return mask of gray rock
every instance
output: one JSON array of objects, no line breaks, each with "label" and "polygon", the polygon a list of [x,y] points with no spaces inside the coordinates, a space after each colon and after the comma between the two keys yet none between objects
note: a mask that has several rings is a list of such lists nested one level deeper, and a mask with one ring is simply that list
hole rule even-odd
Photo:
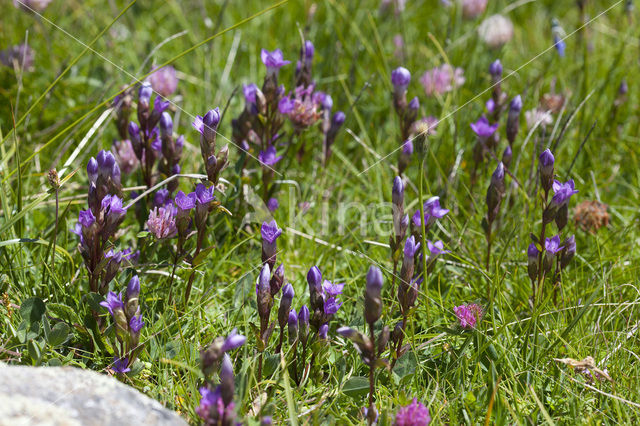
[{"label": "gray rock", "polygon": [[186,425],[185,421],[175,413],[165,408],[158,402],[110,377],[92,371],[69,367],[40,367],[10,366],[0,363],[0,425],[66,425],[70,426],[83,425]]}]

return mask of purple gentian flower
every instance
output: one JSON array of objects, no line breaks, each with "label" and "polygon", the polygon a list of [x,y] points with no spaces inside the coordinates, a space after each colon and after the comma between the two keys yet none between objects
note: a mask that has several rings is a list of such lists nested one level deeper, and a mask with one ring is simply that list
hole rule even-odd
[{"label": "purple gentian flower", "polygon": [[557,235],[553,237],[545,239],[545,250],[549,253],[554,254],[554,255],[561,251],[564,247],[565,246],[560,246],[561,242],[560,237]]},{"label": "purple gentian flower", "polygon": [[197,198],[196,194],[192,192],[193,193],[186,194],[182,191],[178,191],[175,197],[175,203],[179,210],[186,211],[195,208],[196,204],[196,200]]},{"label": "purple gentian flower", "polygon": [[337,298],[333,297],[330,297],[325,300],[323,309],[325,314],[328,315],[334,315],[338,311],[342,304]]},{"label": "purple gentian flower", "polygon": [[404,250],[404,254],[405,258],[413,258],[420,247],[420,243],[416,244],[414,236],[409,236],[411,237],[408,237],[405,243]]},{"label": "purple gentian flower", "polygon": [[282,233],[282,229],[278,228],[276,221],[272,220],[271,222],[263,222],[261,229],[261,233],[263,240],[270,244],[275,244],[277,239]]},{"label": "purple gentian flower", "polygon": [[283,58],[283,52],[279,49],[275,49],[274,51],[270,52],[265,49],[261,49],[261,59],[263,63],[267,68],[268,72],[272,74],[275,73],[283,66],[291,63],[291,61],[285,60]]},{"label": "purple gentian flower", "polygon": [[255,83],[251,83],[247,85],[243,85],[243,93],[245,100],[246,104],[255,104],[256,102],[256,93],[258,88],[256,84]]},{"label": "purple gentian flower", "polygon": [[117,294],[110,290],[105,301],[100,302],[100,305],[108,309],[109,313],[114,317],[114,311],[124,308],[124,304],[122,298],[122,294]]},{"label": "purple gentian flower", "polygon": [[427,243],[427,247],[429,251],[432,256],[437,256],[437,255],[449,253],[449,251],[445,250],[444,251],[444,246],[442,241],[437,241],[434,243],[428,240],[425,242]]},{"label": "purple gentian flower", "polygon": [[554,191],[554,195],[551,202],[559,207],[563,206],[569,202],[571,196],[579,192],[578,190],[575,190],[575,183],[571,178],[568,182],[562,183],[558,180],[554,180],[552,187]]},{"label": "purple gentian flower", "polygon": [[[427,200],[423,205],[425,218],[425,227],[428,228],[437,220],[445,216],[449,211],[448,209],[441,208],[438,196],[434,196]],[[414,214],[412,218],[413,222],[416,227],[421,227],[420,214],[420,210],[417,210]]]},{"label": "purple gentian flower", "polygon": [[132,332],[137,334],[145,324],[142,320],[142,315],[138,315],[137,317],[135,316],[131,317],[130,321],[129,326]]},{"label": "purple gentian flower", "polygon": [[91,210],[87,209],[88,210],[84,210],[80,211],[79,215],[79,219],[78,221],[83,227],[88,228],[94,223],[96,219]]},{"label": "purple gentian flower", "polygon": [[116,357],[115,356],[113,362],[112,366],[112,370],[117,373],[122,374],[129,372],[131,370],[128,366],[129,361],[128,358],[122,358],[120,359]]},{"label": "purple gentian flower", "polygon": [[295,101],[289,97],[287,96],[288,97],[284,97],[279,101],[278,105],[278,109],[281,114],[285,115],[289,114],[294,111],[295,105]]},{"label": "purple gentian flower", "polygon": [[237,333],[237,328],[234,328],[225,340],[223,344],[221,349],[224,353],[236,349],[240,347],[246,342],[247,338],[244,336]]},{"label": "purple gentian flower", "polygon": [[431,417],[429,411],[426,406],[419,402],[414,398],[411,404],[408,405],[399,409],[396,414],[394,426],[427,426],[431,421]]},{"label": "purple gentian flower", "polygon": [[101,209],[106,212],[107,216],[117,215],[121,215],[127,212],[123,207],[121,199],[115,195],[108,195],[103,198],[101,205]]},{"label": "purple gentian flower", "polygon": [[471,124],[470,126],[476,135],[481,139],[486,139],[493,135],[493,133],[498,129],[498,123],[491,125],[489,124],[488,120],[484,115],[476,122]]},{"label": "purple gentian flower", "polygon": [[200,204],[207,204],[215,199],[214,192],[214,188],[212,185],[209,189],[204,185],[200,183],[196,187],[195,191],[197,202]]},{"label": "purple gentian flower", "polygon": [[264,165],[268,166],[272,166],[279,162],[283,157],[281,156],[276,156],[276,150],[273,145],[269,145],[266,151],[261,151],[258,157],[259,161]]},{"label": "purple gentian flower", "polygon": [[341,294],[345,285],[344,283],[338,283],[334,284],[327,280],[324,280],[322,284],[322,289],[325,295],[327,295],[333,297],[337,296]]},{"label": "purple gentian flower", "polygon": [[205,135],[205,130],[215,132],[218,126],[220,119],[220,114],[219,109],[217,106],[216,108],[207,112],[204,117],[198,115],[192,123],[192,125],[200,134]]}]

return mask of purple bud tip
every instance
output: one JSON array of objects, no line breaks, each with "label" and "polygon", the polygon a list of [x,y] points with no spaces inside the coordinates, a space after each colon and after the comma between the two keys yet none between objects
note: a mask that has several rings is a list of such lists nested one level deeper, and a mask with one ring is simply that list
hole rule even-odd
[{"label": "purple bud tip", "polygon": [[94,180],[97,176],[98,170],[98,163],[96,159],[92,157],[91,157],[88,163],[87,164],[87,173],[89,176],[90,180]]},{"label": "purple bud tip", "polygon": [[173,124],[172,119],[169,113],[165,111],[162,115],[160,119],[160,128],[162,132],[166,133],[170,133],[172,132]]},{"label": "purple bud tip", "polygon": [[237,333],[237,329],[234,328],[225,340],[223,344],[221,349],[224,353],[236,349],[240,347],[246,342],[247,338],[244,336]]},{"label": "purple bud tip", "polygon": [[416,111],[419,109],[420,105],[420,103],[418,97],[414,97],[410,102],[408,106],[410,110]]},{"label": "purple bud tip", "polygon": [[148,103],[153,92],[153,90],[150,83],[148,82],[143,82],[139,90],[139,101],[145,101]]},{"label": "purple bud tip", "polygon": [[552,167],[554,164],[555,159],[553,155],[549,149],[547,149],[539,156],[540,165],[544,168],[548,167]]},{"label": "purple bud tip", "polygon": [[520,95],[515,96],[510,103],[510,111],[514,112],[515,113],[519,113],[523,107],[523,103]]},{"label": "purple bud tip", "polygon": [[298,318],[300,323],[304,324],[308,324],[309,322],[310,316],[310,312],[307,306],[303,305],[300,310],[298,314]]},{"label": "purple bud tip", "polygon": [[391,81],[395,89],[399,91],[403,91],[407,89],[411,79],[411,74],[408,69],[403,67],[399,67],[392,71],[391,76]]},{"label": "purple bud tip", "polygon": [[136,297],[139,295],[140,291],[140,281],[137,275],[134,275],[128,284],[126,292],[127,298]]},{"label": "purple bud tip", "polygon": [[313,287],[320,287],[322,283],[322,276],[320,271],[318,267],[317,266],[313,266],[309,271],[307,275],[307,280],[309,284]]},{"label": "purple bud tip", "polygon": [[128,123],[128,131],[129,135],[133,138],[138,138],[139,136],[139,129],[138,125],[134,122],[133,121]]},{"label": "purple bud tip", "polygon": [[282,298],[292,300],[295,295],[295,292],[293,286],[289,283],[288,283],[283,287],[282,292]]},{"label": "purple bud tip", "polygon": [[492,77],[498,78],[502,75],[503,71],[503,67],[499,59],[498,59],[491,63],[491,64],[489,68],[489,73],[490,73]]},{"label": "purple bud tip", "polygon": [[332,122],[335,126],[341,126],[344,122],[346,118],[345,112],[339,111],[333,115]]},{"label": "purple bud tip", "polygon": [[221,380],[231,378],[232,381],[233,379],[233,367],[230,356],[229,355],[225,353],[224,356],[222,363],[220,372],[220,376]]},{"label": "purple bud tip", "polygon": [[321,339],[325,340],[327,339],[329,327],[327,323],[325,323],[321,325],[319,329],[318,336]]},{"label": "purple bud tip", "polygon": [[531,243],[528,248],[527,253],[528,257],[531,258],[537,258],[538,254],[539,256],[539,251],[536,246],[535,243]]},{"label": "purple bud tip", "polygon": [[371,266],[367,274],[366,278],[367,286],[367,290],[374,290],[378,293],[381,289],[383,284],[383,276],[381,270],[375,266]]},{"label": "purple bud tip", "polygon": [[203,118],[203,124],[213,129],[216,129],[219,123],[220,119],[220,114],[219,109],[217,106],[216,108],[207,112]]},{"label": "purple bud tip", "polygon": [[307,61],[313,60],[312,59],[314,55],[314,47],[313,43],[309,40],[305,40],[304,51],[304,56]]},{"label": "purple bud tip", "polygon": [[395,196],[399,196],[404,193],[404,184],[402,179],[400,176],[396,176],[394,179],[392,191],[392,195]]},{"label": "purple bud tip", "polygon": [[491,181],[494,182],[500,182],[504,180],[505,175],[504,166],[502,162],[500,162],[494,172],[493,172]]},{"label": "purple bud tip", "polygon": [[295,309],[291,309],[289,313],[288,320],[288,324],[294,326],[294,325],[297,326],[298,322],[298,317],[296,313]]}]

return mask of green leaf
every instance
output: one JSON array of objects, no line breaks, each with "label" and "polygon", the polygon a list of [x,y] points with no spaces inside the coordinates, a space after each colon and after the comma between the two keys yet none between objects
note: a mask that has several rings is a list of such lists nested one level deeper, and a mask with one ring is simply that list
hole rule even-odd
[{"label": "green leaf", "polygon": [[40,362],[42,354],[41,353],[41,348],[37,341],[33,339],[31,339],[28,343],[28,352],[33,362],[33,365],[38,365]]},{"label": "green leaf", "polygon": [[149,235],[150,235],[150,232],[148,231],[140,231],[136,236],[136,238],[140,239],[145,238]]},{"label": "green leaf", "polygon": [[215,247],[216,246],[209,246],[201,251],[193,260],[191,264],[195,267],[201,264],[209,254]]},{"label": "green leaf", "polygon": [[44,302],[39,298],[30,298],[23,302],[20,308],[20,313],[23,319],[27,321],[30,324],[40,321],[46,309]]},{"label": "green leaf", "polygon": [[104,297],[99,294],[94,292],[91,292],[84,296],[84,301],[89,305],[91,309],[95,312],[101,313],[103,310],[103,308],[100,304],[100,302],[104,301]]},{"label": "green leaf", "polygon": [[58,346],[62,344],[66,341],[69,336],[70,328],[66,323],[62,322],[57,322],[51,330],[48,337],[46,337],[47,341],[50,345],[54,347]]},{"label": "green leaf", "polygon": [[355,376],[348,379],[343,388],[343,392],[347,395],[355,399],[367,394],[369,390],[369,379],[366,377],[359,376]]},{"label": "green leaf", "polygon": [[75,310],[69,306],[65,305],[65,304],[49,302],[46,306],[49,314],[64,320],[68,322],[81,322]]}]

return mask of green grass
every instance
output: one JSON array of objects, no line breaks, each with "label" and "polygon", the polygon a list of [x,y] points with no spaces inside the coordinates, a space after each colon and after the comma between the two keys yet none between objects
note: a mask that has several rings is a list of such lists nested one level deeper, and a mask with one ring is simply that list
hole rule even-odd
[{"label": "green grass", "polygon": [[[302,163],[286,159],[277,167],[280,205],[274,217],[283,229],[278,255],[295,290],[294,309],[309,302],[305,273],[317,264],[327,279],[346,283],[342,308],[332,322],[329,349],[321,363],[321,374],[297,388],[276,356],[267,356],[264,379],[256,383],[257,352],[251,324],[258,324],[254,288],[260,265],[260,236],[257,223],[241,226],[246,209],[237,190],[247,183],[260,195],[258,163],[249,161],[250,175],[240,178],[235,170],[237,151],[231,146],[231,166],[222,174],[231,184],[219,199],[233,215],[217,214],[210,220],[213,249],[197,273],[188,308],[180,301],[191,270],[180,265],[172,289],[168,289],[172,262],[168,250],[137,234],[141,230],[132,213],[124,223],[116,245],[140,247],[144,345],[137,374],[121,379],[194,422],[202,379],[198,351],[234,327],[249,337],[246,345],[234,353],[237,413],[253,422],[261,391],[272,390],[263,412],[273,415],[276,423],[347,424],[363,422],[359,409],[366,405],[368,372],[351,343],[336,335],[335,329],[344,324],[364,330],[362,315],[365,274],[372,262],[385,271],[383,323],[393,327],[400,314],[390,288],[392,265],[389,250],[391,184],[395,174],[398,125],[391,103],[389,75],[400,64],[414,73],[408,95],[421,97],[421,114],[443,118],[425,153],[423,195],[438,195],[451,211],[435,232],[452,253],[439,260],[418,302],[406,341],[413,347],[392,372],[379,370],[375,397],[381,424],[390,424],[397,409],[415,397],[428,406],[436,424],[637,423],[640,416],[638,314],[638,207],[640,199],[638,99],[638,32],[625,13],[624,2],[590,1],[586,9],[593,22],[567,39],[567,56],[562,60],[552,48],[550,21],[556,17],[569,35],[583,24],[573,1],[490,2],[487,16],[509,7],[516,37],[500,50],[489,50],[474,33],[481,19],[469,21],[434,0],[409,2],[403,15],[380,14],[377,1],[317,1],[315,14],[310,18],[311,1],[291,0],[279,3],[263,1],[150,1],[129,3],[115,1],[54,1],[40,19],[9,6],[3,8],[0,49],[28,40],[36,52],[35,71],[22,73],[0,67],[0,322],[0,361],[33,365],[70,365],[106,372],[113,358],[108,340],[88,326],[91,309],[86,272],[71,229],[86,204],[86,161],[101,149],[108,149],[117,132],[110,118],[91,130],[121,87],[143,79],[153,64],[173,63],[180,75],[174,122],[187,141],[182,162],[183,173],[203,173],[197,135],[191,127],[192,117],[216,106],[230,105],[220,127],[219,145],[232,136],[230,120],[242,110],[243,97],[233,93],[244,83],[261,82],[265,72],[259,57],[260,48],[282,48],[287,59],[297,58],[302,33],[315,44],[314,76],[320,89],[332,94],[335,107],[349,112],[327,170],[320,165],[321,142],[312,131],[304,135],[313,154]],[[521,93],[527,112],[552,88],[568,96],[566,107],[544,133],[527,131],[524,116],[514,150],[513,171],[525,188],[513,188],[501,211],[500,232],[494,237],[491,268],[484,269],[486,243],[480,222],[487,211],[484,199],[492,166],[481,172],[476,187],[469,186],[474,136],[468,125],[481,115],[491,82],[486,68],[497,57],[506,66],[503,87],[511,96]],[[532,313],[526,255],[530,232],[540,233],[539,199],[531,189],[530,172],[535,147],[555,146],[556,172],[561,179],[573,178],[579,191],[570,204],[597,199],[609,205],[611,224],[595,233],[582,232],[571,220],[564,234],[576,233],[577,255],[562,278],[562,299],[546,298]],[[466,83],[458,90],[439,98],[426,98],[418,81],[423,71],[446,62],[465,68]],[[494,299],[476,333],[455,331],[452,307],[476,301],[485,304],[487,284]],[[615,381],[591,383],[553,358],[582,359],[590,355]],[[412,214],[418,206],[421,161],[414,156],[407,172],[406,210]],[[63,169],[54,265],[49,261],[55,229],[55,199],[45,177],[49,168]],[[627,99],[614,113],[613,105],[622,78],[630,84]],[[394,57],[393,37],[400,32],[406,41],[406,60]],[[123,291],[131,270],[114,279],[112,289]],[[290,89],[294,66],[284,67],[280,77]],[[195,180],[182,178],[179,188],[191,192]],[[124,181],[126,188],[139,185],[135,174]],[[68,338],[62,343],[52,336],[55,328]],[[302,215],[300,202],[309,202],[311,207]],[[368,215],[364,223],[357,206]]]}]

